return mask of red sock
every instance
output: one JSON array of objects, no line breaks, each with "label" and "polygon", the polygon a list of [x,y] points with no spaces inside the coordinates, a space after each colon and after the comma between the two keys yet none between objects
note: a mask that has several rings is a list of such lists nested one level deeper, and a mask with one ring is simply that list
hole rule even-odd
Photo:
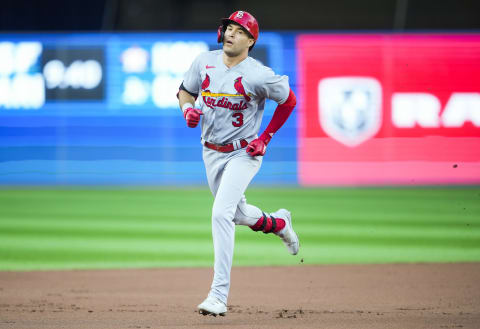
[{"label": "red sock", "polygon": [[[269,217],[265,214],[253,225],[249,227],[254,231],[262,231],[265,233],[272,233],[270,232],[276,233],[284,228],[286,224],[284,219],[279,218]],[[274,228],[272,227],[275,226]]]},{"label": "red sock", "polygon": [[283,229],[284,228],[286,224],[285,220],[280,218],[276,218],[276,221],[277,225],[275,231],[274,229],[274,233],[276,233]]},{"label": "red sock", "polygon": [[264,218],[263,216],[253,225],[249,227],[254,231],[260,231],[260,229],[263,223]]}]

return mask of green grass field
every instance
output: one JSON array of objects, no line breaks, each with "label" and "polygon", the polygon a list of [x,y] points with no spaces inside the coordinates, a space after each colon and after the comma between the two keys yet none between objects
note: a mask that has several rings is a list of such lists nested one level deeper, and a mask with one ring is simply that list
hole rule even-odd
[{"label": "green grass field", "polygon": [[[213,261],[213,248],[211,238],[210,212],[213,198],[206,188],[149,190],[145,189],[0,189],[0,270],[66,269],[201,266],[211,266]],[[292,211],[295,228],[301,240],[300,254],[295,257],[289,255],[278,237],[254,232],[246,227],[237,226],[234,265],[282,265],[303,264],[420,262],[480,262],[480,187],[452,187],[448,188],[336,188],[314,189],[286,188],[250,188],[246,194],[249,201],[267,211],[273,211],[283,206]]]}]

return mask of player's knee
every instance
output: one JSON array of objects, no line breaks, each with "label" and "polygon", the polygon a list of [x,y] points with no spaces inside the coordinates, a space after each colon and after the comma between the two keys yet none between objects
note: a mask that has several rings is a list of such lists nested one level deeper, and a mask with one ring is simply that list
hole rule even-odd
[{"label": "player's knee", "polygon": [[245,219],[244,211],[243,213],[239,206],[236,210],[235,213],[234,218],[233,220],[236,225],[239,225],[243,224],[243,220]]},{"label": "player's knee", "polygon": [[235,214],[235,218],[241,218],[245,217],[245,212],[246,212],[243,205],[239,204],[236,209]]},{"label": "player's knee", "polygon": [[227,221],[233,221],[234,217],[234,213],[232,210],[225,207],[219,206],[214,205],[212,212],[212,221],[216,222]]}]

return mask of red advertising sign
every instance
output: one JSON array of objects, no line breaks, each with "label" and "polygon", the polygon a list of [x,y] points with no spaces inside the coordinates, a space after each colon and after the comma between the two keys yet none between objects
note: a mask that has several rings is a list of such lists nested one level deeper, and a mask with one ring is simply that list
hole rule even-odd
[{"label": "red advertising sign", "polygon": [[422,184],[480,183],[480,35],[462,35],[454,34],[438,35],[426,34],[392,35],[371,34],[367,35],[302,35],[297,40],[298,57],[300,114],[299,145],[299,180],[302,185]]}]

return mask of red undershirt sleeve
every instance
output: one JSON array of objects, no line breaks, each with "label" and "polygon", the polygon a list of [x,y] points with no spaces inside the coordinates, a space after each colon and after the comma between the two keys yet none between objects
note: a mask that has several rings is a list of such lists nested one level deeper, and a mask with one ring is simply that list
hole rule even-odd
[{"label": "red undershirt sleeve", "polygon": [[274,134],[281,128],[288,118],[293,110],[296,104],[296,97],[292,90],[290,89],[289,95],[287,99],[283,104],[279,104],[275,110],[271,120],[264,132],[263,132],[259,138],[263,140],[267,145]]}]

